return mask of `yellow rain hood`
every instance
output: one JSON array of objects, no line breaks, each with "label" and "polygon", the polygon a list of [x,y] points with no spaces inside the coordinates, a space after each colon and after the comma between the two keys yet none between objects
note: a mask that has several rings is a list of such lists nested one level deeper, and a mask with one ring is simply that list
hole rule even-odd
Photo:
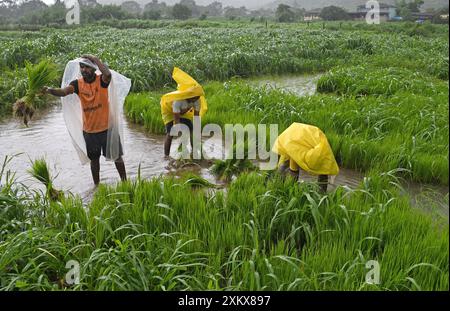
[{"label": "yellow rain hood", "polygon": [[339,168],[334,157],[332,150],[324,133],[318,128],[314,126],[300,123],[294,123],[281,133],[273,145],[272,151],[280,155],[283,161],[290,159],[296,162],[303,170],[316,175],[337,175],[339,172]]},{"label": "yellow rain hood", "polygon": [[[180,69],[175,66],[171,77],[177,82],[177,91],[170,92],[162,96],[160,103],[161,107],[161,111],[162,117],[164,124],[171,122],[174,118],[173,114],[172,105],[173,101],[186,99],[198,96],[200,96],[199,100],[201,105],[200,112],[200,116],[203,116],[207,110],[207,103],[205,97],[204,91],[201,85],[189,75]],[[186,118],[192,120],[194,115],[193,109],[184,114],[179,117]]]}]

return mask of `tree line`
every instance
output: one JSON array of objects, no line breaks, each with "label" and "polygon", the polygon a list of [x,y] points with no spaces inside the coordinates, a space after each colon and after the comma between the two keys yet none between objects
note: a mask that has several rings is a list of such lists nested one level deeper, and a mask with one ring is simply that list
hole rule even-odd
[{"label": "tree line", "polygon": [[[181,0],[171,7],[164,2],[153,0],[142,7],[135,1],[126,1],[119,5],[102,5],[93,0],[79,0],[81,12],[81,23],[87,24],[106,19],[124,20],[129,19],[157,20],[162,19],[172,19],[185,20],[191,18],[206,19],[210,17],[224,17],[231,20],[246,17],[252,20],[256,19],[263,20],[269,19],[285,23],[302,21],[308,13],[305,9],[293,7],[286,4],[279,4],[276,10],[262,9],[249,11],[243,6],[237,8],[229,6],[223,7],[221,2],[215,1],[205,6],[197,5],[195,0]],[[58,0],[52,5],[47,5],[40,0],[0,0],[0,24],[20,24],[41,25],[64,24],[67,10],[62,0]],[[413,13],[419,12],[424,0],[413,0],[408,2],[404,0],[399,0],[396,4],[396,14],[404,20],[414,20]],[[346,10],[337,6],[328,6],[321,9],[318,15],[320,19],[328,21],[337,20],[350,20],[351,16]],[[439,22],[440,15],[448,14],[448,7],[434,12],[436,16],[435,22]]]}]

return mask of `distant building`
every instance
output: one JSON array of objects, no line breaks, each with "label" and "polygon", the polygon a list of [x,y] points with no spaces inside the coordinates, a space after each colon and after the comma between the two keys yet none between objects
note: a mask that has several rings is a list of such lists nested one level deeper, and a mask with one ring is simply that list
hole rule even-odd
[{"label": "distant building", "polygon": [[304,21],[311,21],[318,20],[322,19],[320,17],[321,9],[317,8],[319,9],[315,9],[311,10],[305,12],[304,17]]},{"label": "distant building", "polygon": [[432,20],[435,15],[434,13],[416,12],[412,12],[414,13],[411,13],[412,18],[418,21]]},{"label": "distant building", "polygon": [[[379,3],[379,12],[380,20],[381,22],[386,21],[395,20],[397,14],[396,13],[396,8],[395,6],[383,3]],[[351,12],[347,13],[351,16],[352,19],[357,20],[364,20],[366,19],[366,15],[373,9],[371,8],[366,8],[365,4],[357,7],[356,12]]]}]

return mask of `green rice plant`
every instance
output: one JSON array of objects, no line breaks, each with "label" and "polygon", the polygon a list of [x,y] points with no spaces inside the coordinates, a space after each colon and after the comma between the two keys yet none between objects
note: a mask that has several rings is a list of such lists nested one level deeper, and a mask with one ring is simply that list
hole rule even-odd
[{"label": "green rice plant", "polygon": [[[61,65],[88,50],[104,59],[114,69],[130,77],[133,83],[132,91],[142,91],[161,87],[172,83],[170,74],[174,65],[181,67],[201,81],[210,80],[224,80],[236,75],[249,76],[264,74],[298,73],[324,71],[338,65],[357,65],[381,56],[381,60],[388,60],[391,67],[408,61],[415,71],[434,71],[430,67],[430,57],[446,57],[448,36],[444,27],[432,26],[437,29],[430,37],[417,36],[411,37],[404,36],[405,30],[417,26],[404,24],[374,27],[353,23],[349,26],[344,26],[337,32],[314,27],[310,28],[304,24],[288,25],[273,25],[270,30],[247,23],[244,28],[236,29],[237,23],[220,23],[214,27],[204,27],[208,22],[195,23],[194,28],[179,28],[183,23],[170,23],[156,22],[162,26],[157,29],[133,29],[119,30],[107,27],[101,27],[105,37],[99,38],[96,32],[97,28],[83,27],[68,30],[64,29],[9,34],[1,37],[3,49],[0,55],[10,69],[23,66],[25,60],[35,62],[39,60],[44,52],[46,57],[54,57],[57,63]],[[143,43],[149,41],[153,42],[150,47]]]},{"label": "green rice plant", "polygon": [[[39,220],[34,226],[26,227],[23,233],[6,233],[0,244],[0,282],[2,290],[208,290],[417,290],[448,290],[448,223],[443,219],[410,207],[408,197],[399,196],[394,172],[381,173],[373,171],[357,189],[351,190],[339,187],[326,195],[322,195],[315,184],[299,184],[276,175],[270,178],[255,172],[242,174],[232,181],[226,192],[193,191],[191,184],[176,178],[162,178],[121,183],[115,186],[101,186],[86,210],[78,199],[63,199],[60,204],[42,201],[47,206],[48,214],[32,216],[33,221]],[[80,285],[70,285],[65,283],[65,264],[70,258],[80,262]],[[366,270],[365,265],[368,260],[377,260],[381,266],[380,284],[369,285],[365,281]],[[34,208],[29,200],[21,202],[25,208]]]},{"label": "green rice plant", "polygon": [[143,125],[146,129],[152,133],[161,134],[165,132],[164,125],[161,118],[160,105],[159,101],[162,94],[156,94],[134,93],[127,96],[124,106],[127,117],[135,123]]},{"label": "green rice plant", "polygon": [[[249,143],[247,139],[239,144],[234,143],[233,148],[229,152],[233,155],[227,159],[223,160],[216,160],[210,168],[211,172],[215,175],[220,179],[227,182],[231,181],[234,176],[238,176],[240,173],[249,171],[256,170],[256,166],[248,158],[248,153]],[[237,150],[239,147],[243,147],[243,159],[238,159],[237,154]],[[244,146],[240,146],[241,143]]]},{"label": "green rice plant", "polygon": [[[37,62],[43,51],[60,65],[88,51],[98,55],[116,70],[133,79],[134,92],[166,87],[157,91],[129,95],[125,104],[126,116],[155,133],[164,133],[159,104],[160,95],[173,87],[170,74],[174,65],[184,68],[204,86],[210,108],[201,123],[278,124],[280,132],[293,122],[313,123],[324,131],[340,165],[367,172],[364,181],[355,189],[340,187],[323,195],[314,183],[296,183],[291,179],[282,179],[277,173],[241,172],[248,162],[219,162],[218,170],[234,177],[226,190],[197,191],[215,186],[194,175],[136,180],[99,187],[92,201],[84,205],[79,197],[62,197],[56,202],[48,199],[52,178],[44,160],[36,164],[32,174],[46,186],[46,197],[13,181],[11,173],[0,190],[0,290],[429,290],[449,290],[448,222],[444,215],[428,213],[410,205],[411,198],[401,191],[401,179],[448,184],[448,85],[443,71],[448,64],[448,28],[435,26],[423,29],[407,23],[386,23],[382,25],[359,23],[327,24],[322,30],[322,23],[286,25],[275,24],[266,29],[260,25],[191,22],[181,23],[123,21],[108,26],[122,28],[134,26],[143,28],[119,30],[98,25],[73,29],[1,33],[2,52],[1,99],[24,96],[25,69],[11,69],[27,60]],[[321,82],[322,91],[334,93],[300,97],[267,88],[254,88],[238,81],[203,83],[208,80],[227,80],[234,75],[246,76],[331,70]],[[77,286],[65,283],[66,263],[72,258],[80,262],[81,282]],[[381,266],[380,284],[365,283],[367,260],[377,260]],[[47,37],[49,33],[60,37],[54,45]],[[65,42],[71,42],[65,54],[58,51]]]},{"label": "green rice plant", "polygon": [[412,72],[408,70],[397,68],[375,68],[368,66],[359,66],[355,67],[346,67],[336,68],[320,78],[317,84],[317,92],[328,93],[334,92],[344,95],[384,95],[389,96],[401,91],[406,91],[413,94],[432,95],[438,93],[443,92],[448,88],[448,84],[430,79],[424,79],[423,74],[418,72]]},{"label": "green rice plant", "polygon": [[55,82],[59,75],[56,65],[48,60],[44,60],[33,66],[29,61],[25,64],[27,73],[28,81],[27,89],[25,97],[17,100],[13,106],[14,112],[17,117],[23,117],[23,121],[25,125],[28,125],[28,120],[32,118],[35,109],[34,106],[39,102],[37,98],[43,87],[51,84]]},{"label": "green rice plant", "polygon": [[[312,124],[322,129],[329,141],[339,165],[365,172],[373,167],[386,171],[397,168],[407,169],[412,172],[406,177],[415,181],[448,184],[448,120],[447,116],[448,104],[448,86],[445,82],[426,76],[421,77],[417,75],[413,84],[419,86],[424,94],[399,88],[392,95],[340,96],[333,94],[317,94],[312,96],[302,97],[268,88],[255,88],[248,85],[243,81],[214,82],[204,85],[208,101],[208,111],[202,119],[202,124],[214,123],[223,127],[227,124],[278,124],[279,133],[294,122]],[[156,134],[163,131],[157,92],[130,96],[125,107],[132,119],[141,124],[152,124],[156,126]],[[218,162],[216,167],[220,176],[228,167],[229,176],[232,176],[234,161]],[[380,94],[388,90],[389,85],[383,81],[379,86]],[[357,84],[366,85],[369,81],[361,80]],[[349,85],[357,82],[349,78]],[[387,80],[396,78],[392,74]],[[351,86],[356,89],[359,85]]]},{"label": "green rice plant", "polygon": [[256,169],[252,162],[247,159],[237,160],[239,159],[229,159],[227,160],[216,160],[210,169],[213,174],[214,174],[220,179],[224,181],[231,181],[233,177],[238,175],[243,172],[252,170]]},{"label": "green rice plant", "polygon": [[182,178],[186,180],[183,182],[183,185],[189,185],[193,188],[217,188],[218,186],[195,174],[191,173],[188,173],[183,176],[184,177]]},{"label": "green rice plant", "polygon": [[33,161],[32,162],[32,166],[28,171],[31,175],[45,186],[46,190],[46,195],[49,199],[54,201],[60,199],[63,194],[62,191],[58,190],[53,187],[53,179],[48,168],[47,163],[44,159],[38,159]]},{"label": "green rice plant", "polygon": [[[274,24],[268,29],[256,23],[196,22],[188,25],[195,28],[179,28],[185,23],[147,22],[149,29],[129,29],[119,30],[112,27],[126,27],[127,21],[121,26],[117,23],[94,27],[90,26],[73,29],[49,29],[31,32],[7,31],[1,33],[0,40],[2,47],[0,54],[2,71],[0,81],[0,113],[8,113],[10,102],[25,95],[23,84],[25,60],[36,64],[42,57],[53,59],[60,69],[68,61],[88,51],[97,55],[115,70],[132,79],[132,91],[139,92],[165,87],[174,88],[171,73],[174,66],[181,67],[203,83],[209,80],[225,80],[237,75],[246,77],[267,74],[307,73],[327,71],[337,66],[359,66],[385,68],[399,68],[448,80],[448,30],[440,25],[417,26],[412,23],[400,23],[372,26],[354,22],[339,24],[331,22],[327,26],[339,26],[339,31],[331,31],[326,27],[322,30],[322,23],[298,24],[294,25]],[[404,36],[413,28],[431,28],[427,35]],[[99,27],[105,35],[99,38],[97,31]],[[153,42],[150,47],[144,42]]]},{"label": "green rice plant", "polygon": [[370,55],[374,53],[373,49],[374,49],[373,45],[370,40],[371,39],[367,38],[360,37],[358,38],[351,38],[347,40],[346,44],[348,48],[353,49],[361,50],[362,54]]}]

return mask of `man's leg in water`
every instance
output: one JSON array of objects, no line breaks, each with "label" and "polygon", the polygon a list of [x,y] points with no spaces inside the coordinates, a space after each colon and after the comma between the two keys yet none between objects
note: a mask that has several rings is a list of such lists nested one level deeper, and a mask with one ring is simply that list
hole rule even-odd
[{"label": "man's leg in water", "polygon": [[169,155],[173,137],[168,133],[167,133],[165,138],[164,145],[164,154],[167,158]]},{"label": "man's leg in water", "polygon": [[127,179],[126,175],[126,171],[123,159],[121,156],[120,158],[115,161],[115,165],[118,172],[122,181],[125,181]]},{"label": "man's leg in water", "polygon": [[100,169],[99,158],[91,159],[90,163],[91,171],[94,183],[97,186],[99,183],[99,173]]},{"label": "man's leg in water", "polygon": [[325,193],[327,192],[328,180],[328,175],[319,175],[318,178],[318,183],[320,188],[323,193]]},{"label": "man's leg in water", "polygon": [[101,146],[98,141],[99,134],[95,133],[90,133],[82,132],[86,143],[86,147],[87,155],[90,160],[90,164],[93,181],[96,186],[99,184],[100,179],[99,174],[100,170],[100,166],[99,161],[101,153]]}]

